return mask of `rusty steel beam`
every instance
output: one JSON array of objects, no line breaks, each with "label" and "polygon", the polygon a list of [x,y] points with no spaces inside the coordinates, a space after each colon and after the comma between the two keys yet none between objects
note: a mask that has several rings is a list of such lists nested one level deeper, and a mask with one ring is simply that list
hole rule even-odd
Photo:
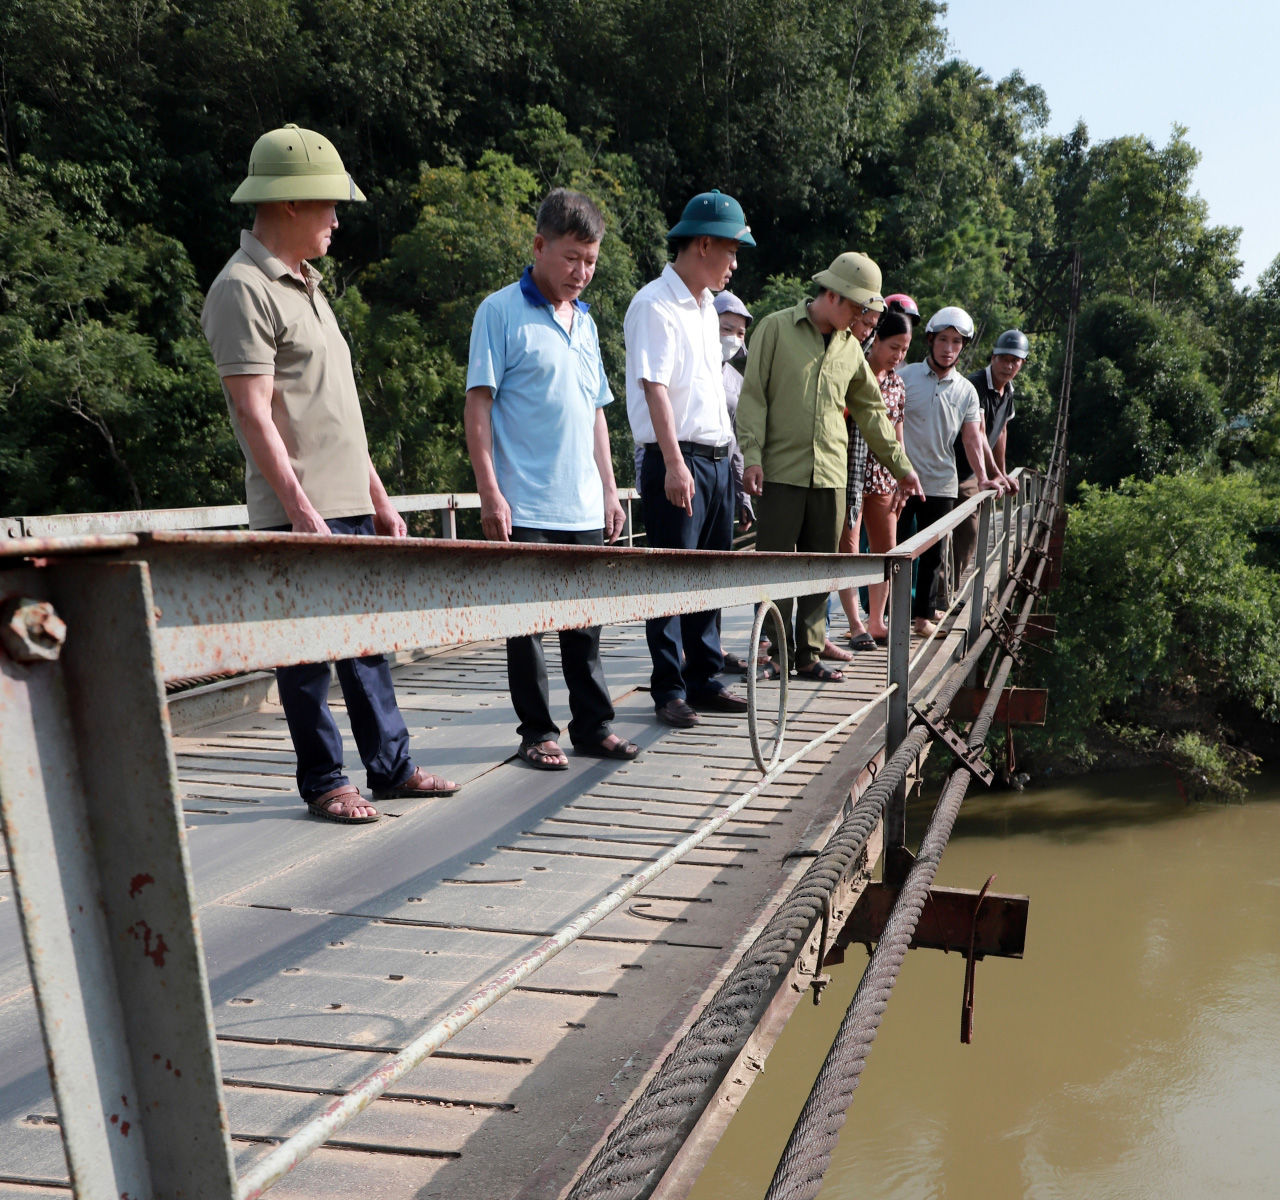
[{"label": "rusty steel beam", "polygon": [[[1012,726],[1044,726],[1046,719],[1048,690],[1035,688],[1005,688],[1000,696],[994,718],[994,723]],[[951,719],[957,721],[972,721],[985,703],[988,693],[987,689],[979,687],[967,687],[961,689],[952,703],[949,713]]]},{"label": "rusty steel beam", "polygon": [[[1029,896],[987,892],[979,907],[977,890],[930,887],[910,948],[931,948],[967,954],[972,930],[975,959],[987,956],[1022,958],[1024,953],[1029,903]],[[898,895],[898,887],[875,881],[867,886],[836,941],[838,951],[854,943],[873,943],[879,940]],[[842,961],[828,956],[827,963]],[[976,926],[973,918],[977,908]]]},{"label": "rusty steel beam", "polygon": [[710,552],[553,546],[417,539],[356,538],[234,532],[143,535],[121,558],[147,562],[157,609],[155,643],[158,666],[164,679],[249,670],[602,624],[620,624],[652,617],[831,591],[885,580],[884,556]]}]

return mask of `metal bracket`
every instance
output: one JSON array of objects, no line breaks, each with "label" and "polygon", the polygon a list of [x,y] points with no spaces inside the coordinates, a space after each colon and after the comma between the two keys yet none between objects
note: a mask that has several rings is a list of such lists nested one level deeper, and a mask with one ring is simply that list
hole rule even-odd
[{"label": "metal bracket", "polygon": [[946,745],[961,764],[985,785],[990,787],[994,779],[994,772],[981,759],[980,753],[971,752],[965,742],[944,720],[936,719],[930,714],[930,708],[924,705],[915,704],[913,710],[929,729],[935,739]]},{"label": "metal bracket", "polygon": [[1021,637],[1015,635],[1013,630],[1003,616],[998,613],[994,613],[984,621],[984,626],[991,630],[994,639],[1000,646],[1019,667],[1025,664],[1020,652],[1024,643]]}]

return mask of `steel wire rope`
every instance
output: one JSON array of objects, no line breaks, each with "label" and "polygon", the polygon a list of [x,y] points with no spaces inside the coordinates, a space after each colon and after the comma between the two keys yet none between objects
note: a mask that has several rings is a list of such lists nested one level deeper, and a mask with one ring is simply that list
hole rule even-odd
[{"label": "steel wire rope", "polygon": [[[568,1194],[567,1200],[630,1200],[647,1195],[701,1113],[700,1100],[719,1085],[768,1002],[773,981],[791,965],[839,881],[861,855],[891,796],[932,737],[928,728],[921,723],[913,727],[742,958],[624,1116]],[[945,711],[994,638],[991,628],[985,628],[960,662],[952,667],[935,693],[935,705]],[[995,604],[998,612],[1007,609],[1033,556],[1028,544]],[[1047,490],[1037,505],[1037,512],[1049,512],[1051,491]],[[1024,608],[1029,611],[1035,595],[1028,595]]]},{"label": "steel wire rope", "polygon": [[828,742],[863,717],[898,689],[893,684],[767,771],[758,783],[643,870],[550,936],[526,956],[487,983],[318,1114],[239,1177],[236,1200],[255,1200],[342,1128],[409,1071],[418,1065],[525,979],[672,866],[745,808],[763,789],[817,747]]},{"label": "steel wire rope", "polygon": [[[812,1200],[817,1196],[892,991],[971,780],[971,772],[962,765],[951,772],[906,879],[777,1166],[764,1200]],[[970,729],[966,745],[971,752],[979,752],[985,744],[1000,698],[1015,661],[1011,654],[998,655],[999,664],[986,698]],[[1014,628],[1015,640],[1025,632],[1047,563],[1041,556]],[[1045,542],[1050,541],[1059,506],[1056,487],[1047,493]]]}]

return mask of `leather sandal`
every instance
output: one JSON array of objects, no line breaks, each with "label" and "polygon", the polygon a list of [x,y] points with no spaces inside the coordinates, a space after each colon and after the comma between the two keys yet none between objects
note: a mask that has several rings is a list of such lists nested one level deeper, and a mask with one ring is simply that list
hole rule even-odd
[{"label": "leather sandal", "polygon": [[[348,815],[348,809],[359,806],[371,807],[361,796],[357,788],[348,784],[330,791],[313,800],[306,801],[309,812],[314,816],[336,823],[347,824],[373,823],[380,820],[380,814],[361,816]],[[337,812],[329,811],[329,806],[336,801],[342,805]]]},{"label": "leather sandal", "polygon": [[574,743],[575,754],[607,759],[613,759],[627,761],[635,759],[640,752],[640,746],[633,742],[620,738],[613,746],[606,746],[603,742],[597,743]]},{"label": "leather sandal", "polygon": [[552,752],[540,749],[541,743],[523,743],[516,754],[520,759],[536,769],[550,771],[564,771],[569,769],[569,764],[566,756],[563,762],[558,759],[563,756],[563,750]]},{"label": "leather sandal", "polygon": [[375,800],[410,799],[422,799],[452,796],[460,790],[460,785],[448,779],[424,772],[421,767],[416,767],[412,775],[398,785],[387,789],[374,789],[372,793]]}]

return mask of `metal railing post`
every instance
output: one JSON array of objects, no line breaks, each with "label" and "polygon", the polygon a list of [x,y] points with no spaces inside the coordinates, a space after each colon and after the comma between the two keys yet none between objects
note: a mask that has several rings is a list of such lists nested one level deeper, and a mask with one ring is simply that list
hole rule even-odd
[{"label": "metal railing post", "polygon": [[450,497],[450,502],[447,508],[441,509],[442,529],[442,536],[446,539],[457,540],[457,512],[454,497]]},{"label": "metal railing post", "polygon": [[[969,601],[969,617],[967,647],[972,647],[981,633],[986,601],[986,577],[990,559],[990,548],[989,543],[995,496],[990,496],[979,508],[979,527],[972,592]],[[978,668],[975,663],[967,681],[968,686],[975,686]]]},{"label": "metal railing post", "polygon": [[198,930],[164,691],[155,656],[156,609],[146,563],[71,561],[38,570],[4,573],[4,587],[46,600],[65,624],[66,647],[45,662],[0,652],[0,723],[6,738],[0,761],[0,804],[19,905],[19,914],[73,1190],[83,1200],[176,1196],[228,1200],[236,1192],[203,951]]},{"label": "metal railing post", "polygon": [[[912,559],[891,559],[888,568],[890,591],[888,609],[889,644],[888,649],[888,684],[897,686],[887,700],[885,758],[891,757],[906,737],[908,724],[911,644],[911,591]],[[887,879],[896,869],[906,845],[906,782],[897,788],[885,809],[884,823],[885,870]]]},{"label": "metal railing post", "polygon": [[1015,497],[1012,493],[1006,493],[1002,501],[1001,558],[1001,563],[999,579],[999,590],[1002,591],[1007,583],[1010,571],[1010,558],[1012,546],[1012,523],[1016,514]]},{"label": "metal railing post", "polygon": [[625,535],[627,546],[634,546],[633,502],[629,495],[625,501],[626,511]]},{"label": "metal railing post", "polygon": [[1019,491],[1016,498],[1015,510],[1016,516],[1013,533],[1014,539],[1014,555],[1013,560],[1015,564],[1021,562],[1024,540],[1024,526],[1032,481],[1029,474],[1025,473],[1021,476]]}]

